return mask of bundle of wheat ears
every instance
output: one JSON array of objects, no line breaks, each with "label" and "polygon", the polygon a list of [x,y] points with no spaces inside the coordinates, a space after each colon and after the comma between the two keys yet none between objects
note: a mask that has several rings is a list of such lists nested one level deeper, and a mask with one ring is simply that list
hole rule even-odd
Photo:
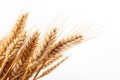
[{"label": "bundle of wheat ears", "polygon": [[[32,80],[36,80],[43,77],[47,75],[57,67],[69,57],[63,54],[63,51],[77,44],[81,43],[82,39],[83,41],[84,39],[81,33],[72,34],[72,35],[64,37],[59,40],[57,40],[58,29],[56,28],[58,27],[49,29],[49,31],[46,31],[44,37],[40,38],[42,33],[40,31],[36,31],[32,33],[32,35],[27,34],[26,29],[25,31],[26,22],[28,15],[28,13],[24,13],[26,14],[22,14],[18,20],[16,22],[14,26],[8,35],[4,37],[0,40],[0,80],[28,80],[33,76]],[[57,61],[59,62],[56,62]],[[54,63],[56,64],[53,64]],[[39,74],[40,73],[42,74]]]}]

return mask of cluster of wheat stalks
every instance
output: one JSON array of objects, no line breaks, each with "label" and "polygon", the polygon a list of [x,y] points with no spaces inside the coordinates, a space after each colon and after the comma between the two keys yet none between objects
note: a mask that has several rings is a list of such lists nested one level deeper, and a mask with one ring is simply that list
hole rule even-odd
[{"label": "cluster of wheat stalks", "polygon": [[[21,16],[16,22],[16,23],[8,35],[4,37],[0,40],[0,80],[29,80],[34,75],[33,80],[36,80],[47,75],[53,70],[57,67],[69,57],[64,55],[63,55],[62,51],[74,45],[78,44],[83,40],[83,36],[80,34],[74,34],[64,38],[59,39],[61,40],[55,41],[57,40],[57,36],[56,36],[58,32],[57,28],[51,28],[48,32],[47,30],[44,36],[42,41],[40,38],[41,34],[39,31],[32,32],[34,33],[30,36],[27,36],[30,34],[26,34],[25,27],[26,22],[28,15],[28,13],[26,13],[22,15]],[[41,72],[41,74],[39,75],[37,74]],[[54,62],[59,61],[56,63]],[[52,64],[55,63],[54,65]]]}]

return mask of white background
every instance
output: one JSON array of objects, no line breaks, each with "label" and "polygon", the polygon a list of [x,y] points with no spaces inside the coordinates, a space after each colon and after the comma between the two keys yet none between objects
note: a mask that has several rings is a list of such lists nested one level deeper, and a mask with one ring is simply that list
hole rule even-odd
[{"label": "white background", "polygon": [[99,36],[91,40],[85,42],[67,51],[69,52],[66,53],[71,53],[70,58],[66,61],[50,74],[47,76],[41,79],[42,80],[120,80],[120,29],[120,4],[119,0],[0,0],[0,38],[2,38],[2,36],[6,35],[14,24],[15,21],[18,16],[25,11],[30,13],[31,17],[30,21],[33,23],[29,24],[30,25],[35,25],[35,27],[38,23],[40,26],[39,22],[43,23],[48,22],[54,19],[58,14],[62,15],[61,20],[65,17],[65,19],[71,18],[70,19],[74,22],[80,24],[88,23],[93,23],[102,28],[102,29]]}]

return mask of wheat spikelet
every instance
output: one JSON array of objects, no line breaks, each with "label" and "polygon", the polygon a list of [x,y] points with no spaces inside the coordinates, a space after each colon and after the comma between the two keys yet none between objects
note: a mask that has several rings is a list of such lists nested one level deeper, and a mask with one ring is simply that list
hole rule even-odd
[{"label": "wheat spikelet", "polygon": [[[22,33],[19,35],[19,37],[14,40],[8,48],[5,54],[5,59],[3,60],[1,67],[0,67],[0,76],[4,75],[4,74],[10,65],[8,65],[7,63],[9,63],[9,64],[12,63],[12,61],[14,59],[14,55],[16,55],[22,45],[23,45],[23,42],[24,42],[26,35],[25,32]],[[7,64],[7,65],[6,65]]]},{"label": "wheat spikelet", "polygon": [[27,20],[28,13],[24,14],[19,18],[21,19],[18,19],[15,25],[12,29],[10,34],[6,37],[3,38],[3,40],[1,40],[2,42],[0,49],[0,55],[2,55],[7,48],[11,43],[23,30],[25,26],[26,18]]},{"label": "wheat spikelet", "polygon": [[65,61],[68,57],[66,57],[64,58],[56,64],[53,66],[49,68],[43,72],[42,73],[38,78],[37,76],[37,79],[45,76],[46,75],[47,75],[57,67]]},{"label": "wheat spikelet", "polygon": [[[27,67],[28,61],[30,57],[34,52],[35,48],[36,49],[38,42],[39,32],[35,31],[37,32],[34,32],[34,33],[30,39],[30,41],[28,41],[28,45],[24,45],[20,51],[20,54],[18,56],[16,61],[15,62],[13,67],[11,71],[11,76],[14,78],[17,74],[18,76],[20,72],[23,72],[24,74],[25,68],[26,65]],[[20,76],[19,75],[19,77],[20,77]]]}]

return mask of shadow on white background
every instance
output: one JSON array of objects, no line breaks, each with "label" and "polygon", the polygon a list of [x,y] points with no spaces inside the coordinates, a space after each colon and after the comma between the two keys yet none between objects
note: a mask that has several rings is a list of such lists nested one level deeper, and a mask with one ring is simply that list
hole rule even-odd
[{"label": "shadow on white background", "polygon": [[50,74],[47,76],[41,79],[42,80],[120,80],[120,37],[120,9],[119,0],[11,0],[0,0],[0,38],[7,34],[20,14],[24,12],[29,12],[30,16],[29,21],[33,23],[27,25],[34,25],[38,27],[36,28],[40,28],[41,27],[36,25],[39,25],[51,22],[58,14],[62,15],[61,20],[64,18],[70,18],[73,22],[74,23],[83,24],[88,22],[96,24],[101,27],[102,27],[102,29],[99,36],[93,39],[83,43],[65,52],[71,54],[69,59],[66,61]]}]

